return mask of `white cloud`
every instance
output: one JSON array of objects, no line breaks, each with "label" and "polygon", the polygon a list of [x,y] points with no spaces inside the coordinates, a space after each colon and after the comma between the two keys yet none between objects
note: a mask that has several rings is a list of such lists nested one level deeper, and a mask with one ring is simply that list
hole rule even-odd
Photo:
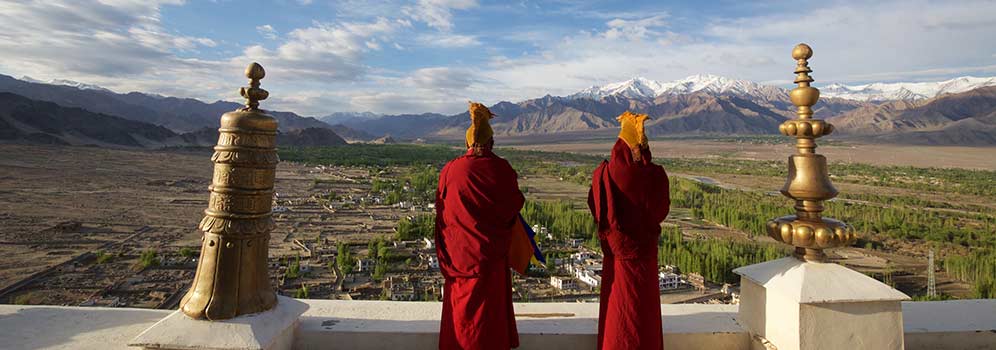
[{"label": "white cloud", "polygon": [[[467,11],[480,5],[473,0],[421,0],[406,7],[396,1],[372,4],[350,0],[337,0],[336,18],[352,20],[313,23],[297,29],[285,28],[280,32],[267,23],[254,29],[270,42],[238,48],[220,40],[189,35],[164,26],[160,19],[162,7],[182,5],[183,1],[94,0],[90,1],[0,2],[0,72],[43,79],[63,78],[96,84],[120,91],[141,91],[206,99],[237,99],[232,89],[245,83],[241,70],[251,61],[261,62],[269,73],[263,84],[272,94],[265,107],[314,115],[347,110],[389,113],[460,112],[468,99],[496,102],[502,100],[517,101],[549,94],[566,95],[588,86],[643,76],[665,81],[703,72],[767,82],[790,81],[794,64],[788,53],[797,42],[808,42],[816,51],[811,63],[817,83],[926,79],[995,71],[996,43],[990,39],[996,31],[996,2],[953,2],[896,1],[868,4],[838,2],[812,7],[803,18],[795,11],[734,18],[703,16],[690,29],[689,18],[657,11],[587,12],[569,8],[556,15],[591,19],[596,28],[577,31],[573,24],[551,29],[543,24],[520,25],[496,28],[478,36],[454,30],[465,23],[459,16],[472,15],[474,21],[488,21],[493,14]],[[389,54],[432,58],[400,71],[389,63],[377,66]],[[439,59],[435,48],[462,49],[473,54]],[[193,59],[206,50],[236,52],[219,59]],[[430,61],[433,67],[418,67]]]},{"label": "white cloud", "polygon": [[417,36],[416,39],[417,42],[424,46],[446,48],[459,48],[482,45],[475,36],[444,33],[428,33]]},{"label": "white cloud", "polygon": [[407,85],[419,88],[437,90],[460,90],[468,88],[473,84],[481,81],[474,71],[467,69],[444,67],[421,68],[412,73],[409,77],[404,80]]},{"label": "white cloud", "polygon": [[182,1],[106,1],[66,1],[0,2],[0,23],[4,23],[4,30],[0,32],[0,71],[46,79],[58,78],[89,82],[120,91],[138,90],[155,86],[151,91],[160,92],[185,90],[180,96],[203,96],[210,93],[212,83],[176,86],[185,82],[209,78],[219,71],[217,62],[178,57],[179,53],[195,53],[198,49],[214,47],[218,44],[212,39],[184,35],[165,29],[160,22],[160,7],[170,5],[182,5]]},{"label": "white cloud", "polygon": [[419,0],[414,6],[405,6],[402,11],[416,21],[422,22],[429,26],[442,31],[450,31],[453,26],[453,15],[452,10],[464,10],[476,7],[479,3],[475,0]]},{"label": "white cloud", "polygon": [[996,47],[990,37],[996,32],[996,2],[986,1],[933,2],[919,1],[890,1],[864,4],[841,4],[812,10],[805,16],[782,14],[718,21],[707,27],[705,34],[727,45],[742,43],[764,47],[770,51],[780,53],[776,57],[778,62],[784,61],[791,46],[799,42],[806,42],[813,46],[815,53],[812,63],[817,81],[852,81],[875,75],[884,80],[905,79],[917,71],[992,65],[992,60],[985,57]]},{"label": "white cloud", "polygon": [[609,28],[603,35],[609,39],[643,40],[651,36],[659,36],[661,33],[654,30],[654,28],[659,28],[666,25],[663,14],[646,18],[632,20],[628,20],[617,18],[606,23]]},{"label": "white cloud", "polygon": [[[363,62],[367,54],[378,50],[405,23],[383,18],[362,22],[317,23],[285,33],[283,42],[272,48],[259,45],[248,46],[232,57],[214,60],[183,57],[195,55],[198,49],[215,47],[219,44],[212,39],[183,35],[163,28],[159,20],[161,7],[183,2],[120,1],[84,2],[0,3],[0,23],[5,23],[5,30],[0,32],[0,72],[17,76],[30,76],[44,80],[59,78],[92,83],[120,92],[139,91],[214,101],[218,99],[237,100],[234,89],[245,84],[243,71],[248,62],[261,62],[269,73],[263,83],[272,95],[266,107],[310,113],[349,108],[349,95],[331,99],[325,98],[327,90],[339,83],[350,84],[371,69]],[[277,33],[271,25],[261,25],[257,30],[262,34]]]},{"label": "white cloud", "polygon": [[350,98],[350,105],[357,111],[382,111],[393,114],[419,114],[430,112],[456,113],[465,108],[470,97],[449,94],[435,93],[424,93],[416,95],[403,91],[372,91],[365,94],[359,94]]},{"label": "white cloud", "polygon": [[267,24],[265,25],[257,26],[256,29],[264,38],[268,39],[273,40],[278,38],[278,33],[271,25]]},{"label": "white cloud", "polygon": [[810,64],[818,84],[838,81],[903,80],[928,78],[941,79],[956,75],[996,71],[991,56],[996,44],[990,38],[996,31],[996,2],[905,2],[895,1],[868,5],[837,4],[811,10],[807,16],[790,13],[729,19],[709,18],[702,20],[701,29],[679,33],[673,33],[662,15],[618,18],[607,21],[604,30],[581,32],[549,44],[541,51],[516,57],[495,56],[480,75],[495,82],[490,94],[496,98],[514,101],[550,94],[568,94],[591,85],[624,80],[637,75],[661,80],[679,79],[692,74],[709,73],[759,81],[782,81],[791,78],[794,62],[790,56],[791,47],[800,42],[808,42],[816,52]]},{"label": "white cloud", "polygon": [[287,34],[287,40],[275,49],[268,49],[259,45],[247,48],[241,57],[234,58],[238,61],[255,61],[283,72],[281,79],[310,80],[324,81],[333,80],[356,80],[368,69],[363,62],[364,55],[369,52],[380,50],[379,38],[389,38],[395,31],[399,24],[385,18],[379,18],[371,22],[314,23],[311,27],[295,29]]}]

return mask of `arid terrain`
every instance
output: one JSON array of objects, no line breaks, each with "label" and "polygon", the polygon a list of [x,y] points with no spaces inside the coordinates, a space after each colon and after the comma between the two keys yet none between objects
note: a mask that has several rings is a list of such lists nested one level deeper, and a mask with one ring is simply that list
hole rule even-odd
[{"label": "arid terrain", "polygon": [[[196,228],[206,204],[211,166],[209,150],[137,151],[87,147],[0,145],[0,228],[0,302],[77,305],[95,305],[173,308],[193,277],[200,235]],[[384,298],[370,271],[357,271],[345,278],[345,295],[332,290],[336,279],[331,269],[337,244],[343,243],[361,260],[372,254],[367,244],[376,239],[392,240],[400,219],[433,214],[430,206],[381,205],[369,178],[401,179],[409,169],[389,167],[318,166],[286,161],[278,166],[274,209],[278,225],[271,239],[270,264],[275,286],[286,296],[304,291],[309,298]],[[991,148],[904,146],[835,143],[818,149],[833,161],[930,167],[961,167],[996,170]],[[887,274],[901,290],[923,291],[926,280],[926,246],[882,238],[888,249],[844,248],[832,252],[834,260],[873,275]],[[705,140],[665,140],[651,143],[656,157],[675,158],[781,160],[791,153],[789,145]],[[427,267],[425,259],[433,252],[420,242],[394,242],[391,248],[392,268],[385,277],[421,279],[424,288],[434,288],[440,275]],[[575,208],[584,208],[587,186],[550,175],[535,174],[519,179],[530,200],[571,202]],[[679,227],[685,236],[771,243],[770,239],[697,218],[686,208],[674,208],[666,223]],[[996,210],[996,201],[984,196],[959,193],[938,193],[838,181],[840,192],[886,194],[939,202],[955,202]],[[670,171],[671,175],[717,186],[773,195],[785,180],[776,176]],[[570,294],[552,291],[543,278],[516,279],[531,287],[520,289],[518,298],[540,300],[571,300],[594,296],[585,290]],[[587,143],[523,144],[514,148],[604,155],[611,145],[608,141]],[[969,296],[969,286],[938,272],[938,292],[957,297]],[[697,298],[698,292],[682,291],[661,296],[667,303]],[[939,250],[939,257],[962,252],[957,246]],[[412,283],[410,298],[421,298]],[[144,264],[151,253],[157,264]],[[297,265],[293,274],[287,272],[291,265]],[[948,209],[926,208],[941,213]],[[784,213],[792,211],[787,202]]]},{"label": "arid terrain", "polygon": [[[837,162],[860,163],[883,165],[905,165],[919,167],[937,167],[996,170],[996,147],[928,146],[834,142],[828,145],[819,142],[818,152],[825,155],[831,163]],[[714,141],[710,140],[689,139],[687,140],[659,140],[651,141],[651,149],[655,157],[674,158],[702,158],[717,157],[756,160],[784,160],[795,151],[790,143],[768,144],[753,142],[738,142],[731,140]],[[537,138],[515,138],[509,147],[534,150],[569,152],[603,155],[607,155],[615,140],[587,142],[543,143]]]},{"label": "arid terrain", "polygon": [[[128,305],[142,307],[173,307],[193,276],[201,233],[196,227],[206,206],[211,170],[210,151],[132,151],[85,147],[0,145],[0,152],[6,155],[0,160],[0,290],[2,302],[22,301],[40,304]],[[320,205],[313,195],[337,189],[340,194],[358,193],[364,189],[350,184],[350,177],[367,177],[366,171],[335,169],[321,171],[290,162],[282,162],[277,171],[275,206],[287,209],[275,214],[277,225],[271,240],[271,259],[276,262],[271,276],[283,271],[288,260],[305,254],[295,241],[306,241],[313,249],[317,240],[336,234],[333,240],[360,243],[375,237],[390,235],[398,218],[398,210],[387,206],[341,209],[333,213]],[[158,264],[148,267],[140,266],[143,252],[155,252]],[[184,248],[195,253],[184,255]]]}]

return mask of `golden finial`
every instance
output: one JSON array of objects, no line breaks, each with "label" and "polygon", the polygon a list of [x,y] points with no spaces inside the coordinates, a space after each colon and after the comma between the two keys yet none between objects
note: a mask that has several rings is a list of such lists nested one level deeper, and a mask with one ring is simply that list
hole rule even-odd
[{"label": "golden finial", "polygon": [[819,90],[810,86],[814,79],[808,74],[812,72],[808,65],[808,59],[812,57],[812,48],[805,44],[799,44],[792,50],[792,56],[797,62],[795,83],[799,86],[790,91],[790,100],[797,108],[796,112],[798,119],[788,120],[779,126],[780,133],[796,139],[797,153],[789,158],[789,172],[787,181],[781,190],[782,194],[796,201],[796,215],[786,216],[769,221],[767,227],[769,236],[796,247],[795,256],[806,261],[824,261],[823,249],[846,245],[854,242],[857,238],[851,227],[840,221],[821,217],[824,210],[822,202],[835,197],[838,193],[829,179],[826,157],[815,152],[816,146],[815,139],[830,134],[833,130],[833,126],[820,119],[812,119],[813,113],[812,106],[819,101]]},{"label": "golden finial", "polygon": [[187,293],[180,301],[180,308],[184,314],[195,319],[221,320],[272,309],[278,301],[269,280],[267,264],[270,233],[276,225],[272,217],[272,207],[276,167],[279,160],[276,151],[277,120],[258,109],[259,101],[267,98],[268,92],[258,87],[266,72],[258,63],[252,63],[244,72],[251,86],[240,88],[240,94],[247,99],[246,107],[221,115],[218,141],[212,159],[214,168],[207,208],[199,226],[203,234],[201,252],[193,282]]},{"label": "golden finial", "polygon": [[240,88],[240,95],[247,100],[246,105],[242,110],[258,110],[259,101],[264,100],[268,97],[268,92],[260,87],[260,80],[265,77],[265,71],[261,65],[253,61],[245,70],[245,76],[250,79],[248,88],[244,87]]}]

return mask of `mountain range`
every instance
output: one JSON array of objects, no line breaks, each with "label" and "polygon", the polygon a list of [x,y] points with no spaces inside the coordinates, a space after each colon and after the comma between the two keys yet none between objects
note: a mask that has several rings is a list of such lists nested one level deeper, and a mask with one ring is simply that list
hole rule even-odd
[{"label": "mountain range", "polygon": [[[794,108],[788,98],[788,89],[711,75],[696,75],[666,83],[639,77],[621,82],[591,87],[566,96],[546,96],[516,103],[500,102],[490,107],[499,116],[491,121],[496,134],[510,136],[569,134],[572,138],[609,137],[617,130],[616,116],[627,110],[648,114],[647,133],[652,137],[672,135],[740,135],[773,134],[784,120],[795,117]],[[882,142],[944,144],[995,144],[987,119],[958,106],[958,95],[996,85],[996,78],[963,77],[941,82],[852,85],[836,84],[821,88],[826,91],[815,107],[817,117],[845,122],[837,136]],[[371,115],[367,113],[340,113],[319,119],[336,122],[373,135],[389,134],[399,138],[460,139],[469,120],[467,113],[447,116],[438,114],[404,115]],[[976,121],[977,132],[957,132],[960,138],[948,137]],[[977,98],[988,101],[992,97],[984,94]],[[895,122],[888,125],[881,118]],[[921,121],[932,118],[932,124]],[[955,122],[950,129],[942,129]]]},{"label": "mountain range", "polygon": [[[136,92],[121,94],[96,86],[64,80],[57,80],[45,83],[34,80],[20,80],[0,74],[0,140],[7,141],[71,145],[96,145],[100,146],[157,148],[172,146],[211,146],[217,142],[218,120],[223,113],[240,108],[240,104],[222,101],[205,103],[195,99],[167,97]],[[304,117],[289,112],[267,111],[279,121],[282,144],[333,145],[347,143],[335,130],[347,134],[364,136],[363,132],[352,130],[342,126],[331,126],[314,118]]]},{"label": "mountain range", "polygon": [[820,88],[822,97],[834,97],[862,101],[923,100],[942,96],[948,94],[959,93],[990,86],[996,86],[996,77],[981,78],[977,77],[960,77],[944,81],[934,82],[900,83],[878,83],[859,85],[853,85],[833,84]]},{"label": "mountain range", "polygon": [[[515,103],[502,101],[489,108],[499,116],[491,121],[496,134],[506,136],[531,136],[558,135],[559,139],[611,138],[617,130],[616,116],[627,110],[648,114],[647,132],[650,137],[673,135],[751,135],[776,133],[779,124],[795,116],[785,88],[711,75],[696,75],[670,82],[661,82],[639,77],[621,82],[591,87],[566,96],[545,96]],[[237,103],[221,101],[206,103],[193,99],[169,97],[135,92],[120,94],[97,86],[65,80],[42,82],[28,78],[20,79],[0,75],[0,91],[15,94],[29,101],[54,103],[34,106],[42,127],[26,122],[24,111],[0,110],[1,138],[76,144],[107,144],[148,147],[190,144],[211,146],[215,141],[218,116],[241,106]],[[816,117],[830,120],[838,126],[836,137],[892,143],[996,145],[996,78],[963,77],[934,83],[880,83],[860,85],[833,84],[821,88],[822,97],[815,107]],[[332,114],[317,118],[304,117],[290,112],[268,111],[277,118],[288,145],[322,144],[322,137],[328,137],[328,144],[339,144],[343,140],[372,142],[376,139],[391,140],[400,139],[457,140],[462,138],[469,119],[466,112],[454,115],[430,114],[380,115],[368,112]],[[91,113],[96,125],[111,124],[104,128],[124,133],[112,138],[76,127],[61,129],[51,126],[62,114],[69,126],[86,113]],[[29,102],[18,101],[23,107]]]},{"label": "mountain range", "polygon": [[830,122],[846,136],[892,143],[923,144],[928,145],[996,145],[996,86],[989,86],[952,94],[948,94],[928,99],[890,101],[875,105],[869,105],[829,118]]}]

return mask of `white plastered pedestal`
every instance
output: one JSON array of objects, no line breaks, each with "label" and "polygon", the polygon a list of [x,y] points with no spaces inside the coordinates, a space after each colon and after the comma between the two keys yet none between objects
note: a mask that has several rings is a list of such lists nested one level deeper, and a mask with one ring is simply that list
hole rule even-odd
[{"label": "white plastered pedestal", "polygon": [[901,300],[909,300],[908,296],[870,277],[837,264],[804,262],[792,257],[788,257],[759,264],[742,267],[734,270],[741,278],[741,300],[738,319],[743,327],[752,335],[768,341],[779,350],[819,350],[853,349],[900,350],[904,348]]},{"label": "white plastered pedestal", "polygon": [[183,350],[232,350],[236,349],[255,350],[288,350],[292,347],[299,317],[310,307],[306,304],[291,298],[278,296],[278,302],[273,309],[259,313],[239,316],[228,320],[210,321],[193,319],[177,310],[144,331],[127,345],[146,349]]}]

